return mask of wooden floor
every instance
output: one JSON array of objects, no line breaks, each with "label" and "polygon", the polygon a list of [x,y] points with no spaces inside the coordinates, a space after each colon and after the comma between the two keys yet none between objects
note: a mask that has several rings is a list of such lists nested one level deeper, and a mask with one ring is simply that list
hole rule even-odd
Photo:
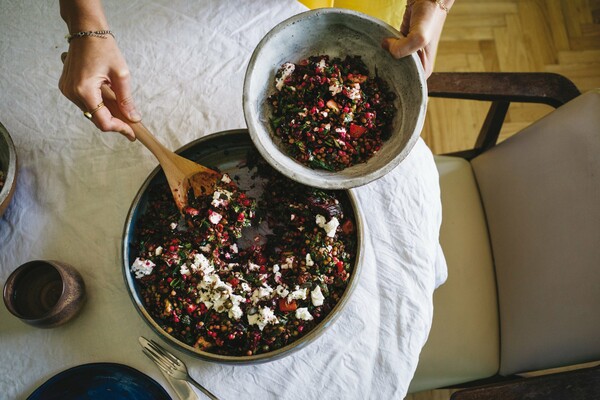
[{"label": "wooden floor", "polygon": [[[582,92],[595,88],[600,88],[600,0],[457,0],[447,19],[437,57],[435,72],[553,72],[562,74],[571,79]],[[473,144],[488,107],[488,103],[441,99],[430,99],[424,130],[422,136],[434,153],[438,154],[470,148]],[[518,131],[552,110],[548,105],[511,105],[501,139],[505,138]],[[407,400],[449,400],[452,390],[437,390],[407,395]]]},{"label": "wooden floor", "polygon": [[[434,70],[440,72],[553,72],[562,74],[571,79],[581,91],[600,88],[600,0],[457,0],[446,21]],[[471,148],[488,107],[488,103],[441,99],[430,99],[426,121],[422,136],[435,154]],[[552,110],[550,106],[518,104],[510,107],[501,140],[518,131]]]}]

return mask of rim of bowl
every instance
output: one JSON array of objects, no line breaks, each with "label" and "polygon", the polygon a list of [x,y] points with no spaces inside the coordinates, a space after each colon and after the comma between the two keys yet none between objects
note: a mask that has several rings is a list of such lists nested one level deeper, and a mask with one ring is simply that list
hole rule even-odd
[{"label": "rim of bowl", "polygon": [[11,191],[14,185],[16,174],[17,162],[17,158],[16,149],[13,141],[8,131],[2,123],[0,123],[0,135],[1,141],[7,145],[8,151],[8,162],[5,179],[4,185],[0,191],[0,206],[8,198]]},{"label": "rim of bowl", "polygon": [[[327,316],[314,328],[310,332],[288,345],[273,351],[250,356],[227,356],[201,351],[177,339],[166,332],[156,323],[144,306],[136,289],[136,283],[130,271],[129,258],[129,237],[134,234],[132,223],[141,199],[156,176],[162,169],[158,165],[148,176],[137,193],[129,209],[124,228],[121,258],[123,263],[122,270],[128,293],[137,311],[150,328],[162,339],[179,350],[198,358],[208,361],[226,364],[255,364],[273,361],[281,358],[301,349],[319,337],[337,319],[350,298],[357,284],[362,268],[364,252],[364,221],[358,205],[357,199],[352,190],[345,190],[354,213],[357,236],[357,248],[353,272],[342,297]],[[234,137],[241,134],[248,135],[248,129],[234,129],[213,133],[194,140],[175,151],[179,154],[200,144],[212,140],[218,140],[230,136]]]},{"label": "rim of bowl", "polygon": [[[267,122],[258,122],[260,112],[255,109],[250,95],[251,89],[253,72],[263,49],[275,36],[288,27],[310,18],[322,16],[341,15],[364,20],[385,31],[391,37],[399,38],[404,37],[395,28],[383,21],[358,11],[339,8],[320,8],[297,14],[283,21],[270,30],[260,41],[253,52],[249,61],[244,80],[243,93],[243,111],[250,135],[258,151],[274,168],[288,177],[303,184],[324,189],[349,189],[367,184],[387,174],[404,160],[419,139],[424,123],[427,104],[427,85],[424,71],[418,56],[414,53],[406,57],[411,60],[415,67],[420,84],[420,100],[418,116],[409,137],[401,151],[388,162],[376,169],[357,176],[343,176],[338,172],[330,172],[323,170],[315,170],[300,163],[285,153],[274,140],[270,140],[268,144],[263,143],[258,132],[265,133],[267,137],[272,138],[273,136]],[[294,168],[288,166],[286,161],[282,164],[281,160],[290,160]],[[358,164],[353,167],[362,165]]]}]

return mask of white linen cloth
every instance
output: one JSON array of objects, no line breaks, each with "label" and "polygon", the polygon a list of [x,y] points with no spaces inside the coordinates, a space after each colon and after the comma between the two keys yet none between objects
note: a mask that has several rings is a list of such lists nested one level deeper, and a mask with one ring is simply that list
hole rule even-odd
[{"label": "white linen cloth", "polygon": [[[15,197],[0,223],[0,278],[2,285],[17,266],[33,259],[57,259],[73,265],[83,274],[89,299],[80,316],[66,325],[48,331],[30,327],[9,314],[5,307],[0,307],[0,398],[22,400],[50,377],[73,366],[94,362],[113,362],[127,364],[151,376],[175,395],[154,364],[142,354],[137,337],[157,338],[133,308],[122,275],[120,253],[124,221],[135,193],[157,162],[140,143],[131,143],[120,135],[98,131],[56,88],[61,69],[60,53],[68,49],[64,36],[67,28],[59,16],[58,1],[0,0],[0,119],[14,138],[19,158],[19,173]],[[339,319],[318,339],[305,348],[278,361],[256,365],[234,366],[209,363],[180,353],[194,377],[222,399],[400,399],[404,397],[432,322],[432,293],[445,280],[446,268],[438,243],[441,209],[438,176],[431,153],[421,139],[406,160],[389,175],[356,191],[367,226],[365,262],[359,284]],[[242,106],[243,79],[249,57],[262,36],[279,22],[306,9],[294,0],[243,1],[105,0],[105,10],[131,71],[134,96],[147,126],[169,147],[175,149],[198,137],[223,130],[245,127]]]}]

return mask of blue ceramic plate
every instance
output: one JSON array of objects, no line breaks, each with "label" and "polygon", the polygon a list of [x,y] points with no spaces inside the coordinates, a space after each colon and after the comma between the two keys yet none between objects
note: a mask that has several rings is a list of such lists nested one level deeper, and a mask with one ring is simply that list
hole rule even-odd
[{"label": "blue ceramic plate", "polygon": [[113,363],[92,363],[73,367],[54,376],[47,381],[28,397],[28,400],[123,400],[171,400],[171,398],[163,388],[153,379],[133,368],[124,365]]}]

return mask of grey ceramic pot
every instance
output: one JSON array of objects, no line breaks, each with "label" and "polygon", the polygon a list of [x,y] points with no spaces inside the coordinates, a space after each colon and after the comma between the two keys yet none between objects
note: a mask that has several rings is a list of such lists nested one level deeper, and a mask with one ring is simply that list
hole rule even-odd
[{"label": "grey ceramic pot", "polygon": [[[201,359],[208,361],[231,364],[249,364],[260,363],[275,360],[290,354],[307,345],[326,332],[343,310],[351,295],[359,279],[362,261],[364,244],[363,237],[364,224],[354,194],[350,191],[342,191],[354,213],[357,236],[357,252],[352,273],[345,291],[333,310],[311,331],[296,341],[282,348],[270,352],[249,356],[226,356],[203,351],[188,345],[170,335],[157,323],[146,309],[133,273],[130,268],[135,256],[132,252],[131,244],[135,242],[135,227],[148,203],[148,193],[151,186],[165,182],[166,178],[158,166],[148,177],[134,199],[125,224],[123,241],[122,266],[126,285],[134,305],[141,317],[153,330],[162,339],[179,350]],[[257,152],[246,129],[240,129],[220,132],[195,140],[177,151],[181,155],[198,163],[228,173],[232,176],[236,174],[240,164],[246,160],[249,151]]]},{"label": "grey ceramic pot", "polygon": [[11,137],[5,127],[0,123],[0,171],[3,172],[5,181],[3,186],[0,190],[0,217],[2,216],[9,204],[16,188],[17,166],[17,156],[15,147]]},{"label": "grey ceramic pot", "polygon": [[[401,36],[397,30],[380,20],[355,11],[335,8],[325,8],[308,11],[294,16],[280,23],[265,35],[252,54],[245,76],[243,95],[244,116],[252,139],[262,156],[276,169],[291,179],[307,185],[328,189],[346,189],[364,185],[385,175],[406,158],[419,138],[424,122],[427,103],[427,87],[424,71],[416,54],[395,60],[381,45],[384,38]],[[343,57],[347,55],[359,55],[372,75],[378,74],[396,95],[395,106],[397,111],[392,123],[391,136],[374,156],[366,162],[335,172],[311,168],[300,163],[288,155],[279,137],[274,132],[269,123],[273,108],[266,99],[275,92],[274,78],[279,67],[286,62],[296,63],[308,57],[327,54],[332,57]]]}]

